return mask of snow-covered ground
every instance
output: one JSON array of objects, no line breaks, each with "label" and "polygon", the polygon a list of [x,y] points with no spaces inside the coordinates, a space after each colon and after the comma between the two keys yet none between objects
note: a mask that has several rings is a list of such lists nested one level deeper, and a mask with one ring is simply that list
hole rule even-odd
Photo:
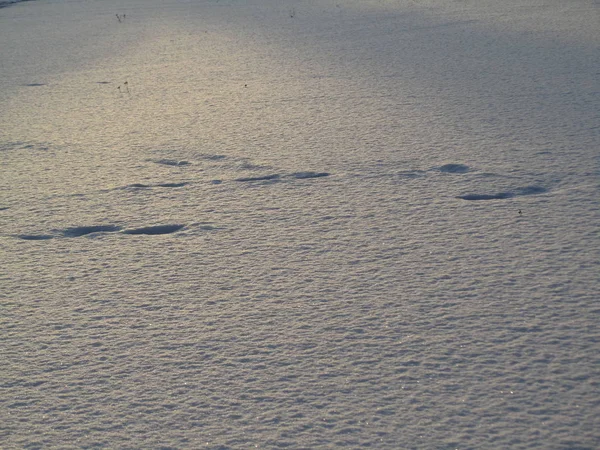
[{"label": "snow-covered ground", "polygon": [[0,448],[168,448],[595,449],[600,447],[600,3],[596,0],[35,0],[0,9]]}]

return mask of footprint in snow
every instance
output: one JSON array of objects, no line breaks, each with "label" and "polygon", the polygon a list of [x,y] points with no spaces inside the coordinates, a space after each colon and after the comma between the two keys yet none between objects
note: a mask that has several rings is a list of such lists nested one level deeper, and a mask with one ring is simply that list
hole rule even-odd
[{"label": "footprint in snow", "polygon": [[[160,225],[135,228],[123,230],[122,227],[115,225],[106,225],[84,226],[70,227],[61,231],[60,235],[42,234],[25,234],[14,236],[20,239],[31,241],[39,241],[52,239],[60,236],[68,238],[74,238],[102,233],[110,233],[121,232],[128,235],[161,235],[174,233],[184,228],[186,225],[178,224],[168,224],[164,225]],[[206,226],[201,229],[213,229],[215,228]]]},{"label": "footprint in snow", "polygon": [[274,181],[279,180],[282,178],[308,179],[326,177],[331,173],[325,172],[301,171],[303,172],[295,172],[289,175],[271,174],[262,176],[252,177],[244,177],[235,179],[234,181],[241,182],[264,181]]},{"label": "footprint in snow", "polygon": [[170,234],[178,231],[185,227],[181,224],[168,224],[170,225],[165,225],[151,226],[139,228],[124,230],[122,233],[132,235],[155,235]]},{"label": "footprint in snow", "polygon": [[105,232],[115,232],[121,230],[121,227],[114,225],[100,225],[96,226],[84,226],[72,227],[65,229],[62,233],[64,237],[79,237],[90,234],[94,233]]},{"label": "footprint in snow", "polygon": [[18,238],[24,240],[29,240],[33,241],[46,240],[52,239],[55,237],[52,235],[44,235],[46,234],[38,235],[30,235],[24,234],[26,235],[21,235],[15,236]]},{"label": "footprint in snow", "polygon": [[466,173],[470,171],[470,167],[466,165],[462,164],[450,163],[452,164],[446,164],[440,167],[439,166],[439,171],[445,173],[460,173],[458,174]]},{"label": "footprint in snow", "polygon": [[328,172],[319,172],[305,171],[303,172],[296,172],[291,174],[290,176],[297,179],[302,179],[317,178],[326,177],[330,175]]},{"label": "footprint in snow", "polygon": [[498,200],[509,199],[514,197],[521,196],[536,195],[544,193],[548,191],[546,188],[539,186],[529,186],[518,188],[513,191],[502,192],[489,194],[481,194],[475,193],[462,195],[457,197],[457,198],[470,201],[491,200]]},{"label": "footprint in snow", "polygon": [[189,182],[176,182],[172,183],[163,183],[151,184],[135,183],[116,189],[147,189],[159,187],[168,188],[176,188],[185,186],[189,184]]},{"label": "footprint in snow", "polygon": [[177,167],[190,165],[190,161],[180,160],[182,161],[177,160],[165,159],[160,159],[162,160],[153,161],[154,163],[162,165],[171,166],[179,166]]},{"label": "footprint in snow", "polygon": [[244,177],[235,179],[234,181],[241,182],[263,181],[272,181],[277,180],[281,177],[280,176],[279,174],[273,174],[269,175],[253,177]]}]

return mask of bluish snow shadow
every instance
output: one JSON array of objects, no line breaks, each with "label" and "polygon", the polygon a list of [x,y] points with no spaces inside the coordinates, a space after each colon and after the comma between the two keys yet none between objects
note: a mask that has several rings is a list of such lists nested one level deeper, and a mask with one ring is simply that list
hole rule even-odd
[{"label": "bluish snow shadow", "polygon": [[164,183],[150,184],[136,183],[130,184],[121,188],[116,189],[147,189],[159,187],[170,188],[176,188],[185,186],[189,184],[189,182],[174,182],[172,183]]},{"label": "bluish snow shadow", "polygon": [[472,201],[487,200],[498,200],[507,199],[519,196],[537,195],[549,191],[545,188],[540,186],[525,186],[527,187],[518,188],[513,191],[495,193],[493,194],[479,194],[475,193],[462,195],[456,198]]},{"label": "bluish snow shadow", "polygon": [[270,181],[277,180],[281,177],[280,176],[279,174],[273,174],[269,175],[254,177],[244,177],[235,179],[234,181],[241,182],[263,181]]},{"label": "bluish snow shadow", "polygon": [[173,166],[183,166],[190,165],[189,161],[182,160],[182,161],[167,159],[161,159],[159,160],[153,161],[154,163],[162,165]]},{"label": "bluish snow shadow", "polygon": [[0,151],[24,150],[48,151],[49,147],[48,146],[36,143],[20,142],[8,142],[6,143],[0,143]]},{"label": "bluish snow shadow", "polygon": [[44,234],[40,235],[20,235],[16,236],[17,238],[25,240],[37,241],[42,240],[48,240],[54,238],[54,236],[52,235],[47,235]]},{"label": "bluish snow shadow", "polygon": [[234,181],[241,182],[266,181],[276,181],[285,178],[306,179],[327,177],[331,174],[327,172],[301,171],[299,172],[295,172],[288,175],[272,174],[262,176],[250,177],[244,177],[235,179]]},{"label": "bluish snow shadow", "polygon": [[[72,238],[95,234],[96,233],[109,233],[122,231],[123,234],[134,235],[158,235],[174,233],[185,227],[185,225],[179,224],[170,224],[166,225],[161,225],[144,227],[122,230],[122,226],[112,225],[82,226],[66,228],[59,235],[45,234],[26,234],[16,235],[15,237],[22,240],[37,241],[47,240],[62,236],[68,238]],[[201,229],[212,230],[217,228],[208,225],[201,227]]]},{"label": "bluish snow shadow", "polygon": [[157,235],[168,234],[173,233],[182,229],[185,226],[181,224],[168,224],[170,225],[165,225],[151,226],[133,229],[124,230],[123,233],[133,235]]},{"label": "bluish snow shadow", "polygon": [[121,227],[114,225],[100,225],[96,226],[83,226],[67,228],[62,232],[63,236],[68,237],[79,237],[90,234],[94,233],[105,232],[116,232],[121,230]]},{"label": "bluish snow shadow", "polygon": [[8,7],[9,6],[18,3],[28,1],[32,1],[30,0],[3,0],[5,1],[0,1],[0,8]]},{"label": "bluish snow shadow", "polygon": [[470,167],[466,165],[462,164],[450,163],[452,164],[446,164],[440,167],[439,166],[439,171],[445,173],[466,173],[470,171]]},{"label": "bluish snow shadow", "polygon": [[330,173],[326,172],[319,172],[306,171],[302,172],[296,172],[291,174],[290,176],[297,179],[302,179],[315,178],[326,177],[330,175]]},{"label": "bluish snow shadow", "polygon": [[515,196],[515,194],[510,192],[501,192],[494,194],[468,194],[457,197],[461,199],[472,201],[485,200],[506,199],[511,198]]},{"label": "bluish snow shadow", "polygon": [[180,182],[176,183],[164,183],[156,184],[155,187],[161,187],[174,188],[186,186],[186,185],[190,183],[187,182]]},{"label": "bluish snow shadow", "polygon": [[218,161],[226,159],[227,157],[226,155],[218,154],[202,154],[198,155],[199,160],[200,159],[210,161]]}]

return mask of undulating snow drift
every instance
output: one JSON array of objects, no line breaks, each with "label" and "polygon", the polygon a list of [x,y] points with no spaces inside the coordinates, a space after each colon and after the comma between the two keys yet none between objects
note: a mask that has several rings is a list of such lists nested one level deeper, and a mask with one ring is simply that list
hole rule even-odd
[{"label": "undulating snow drift", "polygon": [[0,8],[0,324],[0,443],[1,448],[279,448],[594,449],[600,447],[599,265],[600,4],[590,0],[422,0],[36,0]]}]

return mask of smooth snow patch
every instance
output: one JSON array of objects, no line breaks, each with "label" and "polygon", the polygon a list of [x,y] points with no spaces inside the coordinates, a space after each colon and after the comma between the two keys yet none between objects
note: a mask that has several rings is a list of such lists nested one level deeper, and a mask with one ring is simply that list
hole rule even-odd
[{"label": "smooth snow patch", "polygon": [[516,195],[534,195],[541,194],[547,192],[547,189],[543,187],[534,185],[532,186],[528,186],[521,188],[520,188],[515,191]]},{"label": "smooth snow patch", "polygon": [[426,176],[427,174],[425,171],[421,170],[411,170],[407,171],[403,171],[397,172],[393,175],[405,178],[418,178]]}]

